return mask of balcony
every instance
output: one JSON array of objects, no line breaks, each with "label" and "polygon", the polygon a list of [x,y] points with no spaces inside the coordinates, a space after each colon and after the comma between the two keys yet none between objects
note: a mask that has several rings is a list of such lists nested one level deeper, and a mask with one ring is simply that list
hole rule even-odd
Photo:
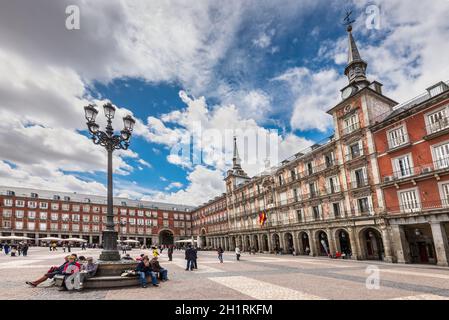
[{"label": "balcony", "polygon": [[427,135],[423,138],[426,139],[430,139],[441,135],[445,133],[449,132],[449,117],[445,117],[434,123],[427,126],[426,127]]},{"label": "balcony", "polygon": [[388,139],[388,152],[390,152],[395,151],[399,149],[410,145],[410,140],[408,134],[404,134],[404,135],[394,138]]},{"label": "balcony", "polygon": [[449,168],[449,157],[447,158],[443,158],[428,164],[425,164],[413,167],[405,168],[399,171],[395,171],[387,175],[382,176],[383,185],[388,185],[409,180],[410,179],[432,175],[441,171],[447,171]]},{"label": "balcony", "polygon": [[321,194],[320,190],[317,190],[313,191],[309,193],[304,195],[304,199],[308,199],[309,200],[319,197]]},{"label": "balcony", "polygon": [[397,206],[389,206],[386,210],[388,214],[416,213],[421,213],[435,211],[442,210],[446,211],[449,207],[449,199],[441,199],[443,200],[431,201],[426,201],[422,202],[416,201],[411,202]]},{"label": "balcony", "polygon": [[342,190],[341,189],[339,185],[333,186],[333,185],[327,188],[326,189],[327,194],[329,195],[338,193]]},{"label": "balcony", "polygon": [[354,132],[360,129],[360,123],[358,122],[347,127],[342,129],[342,136],[344,136]]},{"label": "balcony", "polygon": [[345,154],[345,160],[347,161],[351,161],[362,157],[364,154],[363,150],[359,149],[358,150],[347,154]]},{"label": "balcony", "polygon": [[369,185],[368,179],[356,179],[355,181],[351,181],[350,183],[350,187],[353,189],[361,188],[365,187]]}]

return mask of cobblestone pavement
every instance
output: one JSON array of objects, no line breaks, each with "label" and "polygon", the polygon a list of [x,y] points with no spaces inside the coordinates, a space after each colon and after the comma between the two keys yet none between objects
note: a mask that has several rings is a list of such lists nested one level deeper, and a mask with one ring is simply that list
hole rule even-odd
[{"label": "cobblestone pavement", "polygon": [[[86,290],[82,292],[60,292],[54,287],[49,286],[50,282],[45,282],[36,288],[29,287],[24,281],[37,279],[53,265],[59,265],[66,254],[60,249],[56,252],[50,252],[45,248],[31,248],[27,257],[10,257],[0,252],[0,299],[26,299],[30,300],[53,299],[87,300],[142,299],[156,300],[163,299],[182,299],[191,300],[210,299],[214,300],[263,299],[271,300],[284,299],[302,300],[343,299],[397,299],[402,300],[449,299],[449,268],[433,266],[390,264],[379,262],[340,260],[312,257],[296,257],[289,255],[278,256],[261,254],[251,255],[243,254],[239,262],[232,253],[224,253],[224,263],[220,264],[214,252],[199,252],[198,269],[192,272],[185,271],[184,252],[175,252],[173,261],[169,262],[165,251],[160,258],[161,265],[168,269],[170,281],[161,284],[159,288],[149,287],[145,289],[137,287],[103,290]],[[368,276],[367,267],[371,270],[378,268],[380,276],[379,286],[366,285]],[[91,249],[84,251],[71,250],[79,255],[98,257],[101,250]],[[129,252],[135,258],[141,253],[149,254],[148,250],[143,251],[135,249]]]}]

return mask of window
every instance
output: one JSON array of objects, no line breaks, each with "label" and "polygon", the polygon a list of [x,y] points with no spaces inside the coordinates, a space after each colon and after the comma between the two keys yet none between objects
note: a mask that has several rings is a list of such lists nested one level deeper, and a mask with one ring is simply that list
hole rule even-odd
[{"label": "window", "polygon": [[11,207],[13,204],[13,200],[11,199],[4,199],[3,203],[4,203],[5,206]]},{"label": "window", "polygon": [[417,210],[419,210],[420,206],[416,189],[412,189],[414,190],[407,190],[399,192],[399,198],[401,206],[401,211],[404,212],[413,212]]},{"label": "window", "polygon": [[67,222],[68,222],[70,217],[69,214],[62,214],[62,221]]},{"label": "window", "polygon": [[93,225],[92,227],[92,231],[95,232],[99,232],[99,226],[97,225]]},{"label": "window", "polygon": [[89,212],[90,210],[90,205],[84,205],[83,208],[83,212]]},{"label": "window", "polygon": [[327,192],[330,194],[332,194],[340,191],[340,187],[338,181],[338,177],[336,176],[331,176],[333,177],[329,177],[327,181]]},{"label": "window", "polygon": [[[184,220],[184,214],[179,214],[179,218],[180,220]],[[185,217],[185,219],[189,220],[190,218],[190,216],[186,214]]]},{"label": "window", "polygon": [[48,203],[46,202],[40,202],[39,204],[39,208],[44,210],[48,209]]},{"label": "window", "polygon": [[89,232],[90,230],[90,226],[88,225],[83,225],[83,232]]},{"label": "window", "polygon": [[137,225],[142,226],[140,225],[144,225],[144,219],[137,219]]},{"label": "window", "polygon": [[141,217],[144,216],[144,211],[142,210],[138,210],[137,213],[137,215]]},{"label": "window", "polygon": [[25,201],[21,200],[16,200],[16,206],[19,207],[25,207]]},{"label": "window", "polygon": [[29,208],[33,208],[33,209],[37,208],[37,202],[33,201],[28,201],[28,206]]},{"label": "window", "polygon": [[316,182],[312,182],[314,183],[309,183],[309,188],[310,198],[316,197],[318,194],[316,186]]},{"label": "window", "polygon": [[169,227],[169,221],[168,220],[164,220],[163,222],[163,226],[165,227]]},{"label": "window", "polygon": [[158,220],[156,219],[151,220],[153,221],[152,225],[156,227],[158,226]]},{"label": "window", "polygon": [[80,215],[78,214],[73,214],[72,217],[72,221],[77,222],[81,221],[80,220]]},{"label": "window", "polygon": [[75,212],[79,212],[80,210],[80,206],[78,205],[72,205],[72,211]]},{"label": "window", "polygon": [[312,212],[314,220],[319,220],[321,219],[320,210],[319,206],[313,206],[312,208]]},{"label": "window", "polygon": [[2,223],[2,227],[8,229],[12,228],[11,227],[11,222],[9,221],[3,220]]},{"label": "window", "polygon": [[442,109],[435,112],[428,115],[427,114],[428,134],[431,134],[440,131],[449,127],[449,123],[448,119],[446,115],[446,109]]},{"label": "window", "polygon": [[15,211],[16,218],[21,219],[24,217],[24,211],[22,210],[16,210],[16,213]]},{"label": "window", "polygon": [[33,222],[28,222],[27,225],[27,229],[30,230],[34,230],[35,228],[35,223]]},{"label": "window", "polygon": [[51,205],[51,209],[54,210],[59,210],[59,203],[52,203]]},{"label": "window", "polygon": [[88,215],[83,215],[82,220],[83,218],[83,222],[89,222],[90,220],[90,216]]},{"label": "window", "polygon": [[168,219],[168,212],[163,212],[163,217],[164,219]]},{"label": "window", "polygon": [[153,211],[152,214],[153,218],[157,218],[158,216],[158,215],[157,211]]},{"label": "window", "polygon": [[336,202],[338,203],[333,203],[332,205],[334,217],[337,218],[341,217],[341,214],[340,203]]},{"label": "window", "polygon": [[405,131],[405,126],[400,126],[399,128],[395,128],[387,132],[388,138],[388,144],[390,149],[395,148],[404,144],[408,142],[408,137]]},{"label": "window", "polygon": [[107,213],[107,207],[102,207],[101,209],[102,213]]},{"label": "window", "polygon": [[40,212],[39,214],[39,218],[42,220],[46,220],[47,218],[47,212]]},{"label": "window", "polygon": [[300,199],[300,192],[296,187],[294,190],[293,188],[294,200],[296,202],[298,202]]},{"label": "window", "polygon": [[100,207],[95,206],[92,208],[93,212],[98,213],[100,212]]},{"label": "window", "polygon": [[325,155],[325,160],[326,168],[328,168],[334,165],[335,160],[334,153],[332,152],[329,153]]},{"label": "window", "polygon": [[129,224],[131,225],[135,225],[136,223],[136,219],[134,218],[129,218]]},{"label": "window", "polygon": [[121,208],[120,211],[121,214],[125,215],[127,213],[127,209],[125,208]]},{"label": "window", "polygon": [[299,210],[296,210],[297,220],[298,222],[302,222],[303,220],[303,212],[300,208]]},{"label": "window", "polygon": [[435,169],[449,168],[449,143],[445,143],[440,145],[433,147],[433,154],[435,162]]},{"label": "window", "polygon": [[22,230],[23,228],[23,222],[19,221],[16,221],[15,224],[15,228],[19,230]]},{"label": "window", "polygon": [[279,196],[280,196],[280,204],[283,205],[287,204],[287,193],[285,192],[281,192]]},{"label": "window", "polygon": [[308,162],[306,166],[307,168],[307,173],[308,175],[312,175],[313,173],[313,166],[312,162]]},{"label": "window", "polygon": [[150,211],[146,211],[145,214],[146,217],[151,217],[151,212]]},{"label": "window", "polygon": [[95,215],[91,218],[93,218],[93,222],[99,223],[98,222],[100,221],[100,217],[97,215]]},{"label": "window", "polygon": [[67,224],[62,224],[61,227],[62,227],[62,231],[68,231],[69,229],[69,225]]},{"label": "window", "polygon": [[56,223],[51,223],[50,228],[52,231],[57,231],[58,229],[58,224]]},{"label": "window", "polygon": [[174,215],[174,219],[177,220],[178,218],[178,214],[175,213]]},{"label": "window", "polygon": [[412,175],[412,170],[411,159],[410,155],[406,155],[394,159],[393,161],[393,165],[395,169],[395,174],[394,172],[395,177],[400,178],[406,177]]},{"label": "window", "polygon": [[61,207],[62,210],[65,211],[69,211],[69,209],[70,205],[68,204],[62,204]]},{"label": "window", "polygon": [[367,185],[367,179],[366,168],[363,167],[355,170],[351,172],[352,180],[352,188],[358,188],[363,187]]},{"label": "window", "polygon": [[34,211],[28,211],[28,219],[32,219],[32,220],[36,218],[36,212]]},{"label": "window", "polygon": [[58,219],[59,218],[57,213],[51,213],[51,220],[53,221],[57,221]]},{"label": "window", "polygon": [[449,183],[442,183],[444,184],[440,184],[440,192],[442,204],[445,207],[449,206]]},{"label": "window", "polygon": [[363,198],[357,199],[358,211],[360,213],[368,213],[370,210],[369,201],[367,197]]},{"label": "window", "polygon": [[146,227],[147,226],[151,226],[151,224],[152,220],[150,219],[146,219],[145,222]]},{"label": "window", "polygon": [[47,224],[45,223],[39,223],[39,230],[42,231],[48,230],[47,229]]},{"label": "window", "polygon": [[12,215],[12,210],[10,209],[3,209],[3,217],[8,218],[10,218]]},{"label": "window", "polygon": [[348,146],[348,149],[347,160],[351,160],[363,155],[363,146],[362,141],[359,141],[355,143]]},{"label": "window", "polygon": [[344,119],[344,127],[343,132],[344,134],[348,134],[358,129],[359,127],[358,118],[356,114],[354,114]]},{"label": "window", "polygon": [[136,215],[135,214],[135,210],[134,209],[130,209],[129,211],[129,215],[132,216]]},{"label": "window", "polygon": [[79,231],[80,230],[80,226],[77,224],[72,224],[72,231]]}]

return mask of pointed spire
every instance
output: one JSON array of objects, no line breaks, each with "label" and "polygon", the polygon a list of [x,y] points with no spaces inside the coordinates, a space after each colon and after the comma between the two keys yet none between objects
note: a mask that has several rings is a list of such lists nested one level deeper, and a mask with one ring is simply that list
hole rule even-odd
[{"label": "pointed spire", "polygon": [[348,35],[349,44],[348,53],[348,63],[345,69],[345,74],[348,78],[350,84],[356,83],[360,83],[368,85],[369,83],[366,77],[366,73],[367,63],[362,59],[357,46],[354,38],[352,34],[352,25],[348,25],[347,29]]},{"label": "pointed spire", "polygon": [[239,156],[237,145],[237,140],[236,136],[234,136],[234,140],[233,155],[233,169],[237,169],[241,168],[241,160]]}]

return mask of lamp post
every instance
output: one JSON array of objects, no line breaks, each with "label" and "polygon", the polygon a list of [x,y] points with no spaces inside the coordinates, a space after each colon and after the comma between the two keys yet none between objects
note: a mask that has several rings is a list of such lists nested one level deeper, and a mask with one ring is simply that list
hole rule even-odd
[{"label": "lamp post", "polygon": [[115,108],[111,103],[106,103],[103,107],[107,123],[105,131],[101,131],[99,125],[95,121],[98,111],[95,105],[89,105],[84,107],[87,124],[92,139],[95,144],[102,146],[107,150],[108,158],[108,173],[107,216],[106,230],[103,230],[103,250],[100,256],[100,260],[105,261],[116,261],[120,260],[120,254],[117,248],[118,233],[115,231],[113,217],[113,185],[112,162],[112,154],[114,150],[122,149],[127,151],[135,122],[133,118],[128,115],[123,118],[124,128],[119,135],[114,134],[114,130],[112,126],[112,120],[115,114]]}]

